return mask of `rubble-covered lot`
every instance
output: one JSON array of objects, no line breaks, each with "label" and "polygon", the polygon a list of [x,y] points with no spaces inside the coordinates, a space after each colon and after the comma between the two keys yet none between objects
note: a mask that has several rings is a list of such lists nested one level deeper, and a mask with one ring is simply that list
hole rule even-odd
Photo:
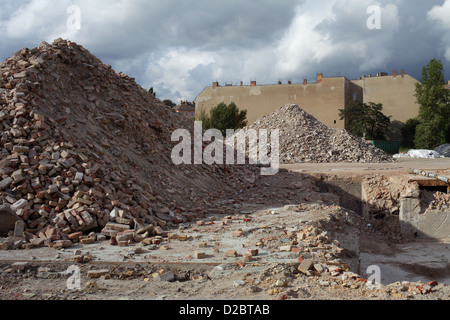
[{"label": "rubble-covered lot", "polygon": [[[111,246],[108,240],[88,245],[75,245],[69,248],[43,248],[0,252],[2,299],[109,300],[127,299],[134,300],[219,300],[228,299],[251,300],[304,299],[337,300],[434,300],[450,298],[449,286],[428,279],[418,282],[401,281],[373,286],[368,285],[369,274],[358,271],[361,238],[370,235],[368,239],[379,246],[395,247],[395,243],[402,243],[401,239],[385,233],[384,228],[374,229],[372,221],[365,221],[353,212],[338,206],[339,199],[334,195],[315,191],[315,180],[310,177],[282,171],[279,175],[255,184],[255,189],[244,193],[235,214],[208,214],[198,220],[164,228],[164,237],[155,243],[135,243],[125,246]],[[75,278],[65,273],[69,267],[79,268],[81,279],[79,289],[69,289],[67,281]],[[259,201],[244,201],[247,197],[257,189],[262,190]],[[309,191],[297,192],[309,184]]]},{"label": "rubble-covered lot", "polygon": [[[378,174],[367,176],[369,210],[383,213],[366,219],[345,201],[353,198],[322,189],[325,178],[313,174],[283,170],[274,176],[260,176],[260,167],[251,165],[175,165],[170,157],[174,144],[170,137],[176,129],[193,130],[193,124],[165,106],[127,76],[114,71],[76,43],[59,39],[52,44],[42,42],[37,48],[20,50],[0,65],[0,299],[34,300],[53,299],[336,299],[449,299],[448,287],[431,278],[421,283],[404,281],[372,287],[369,274],[360,270],[361,243],[370,242],[393,247],[404,240],[399,237],[396,221],[398,195],[406,185],[392,188],[395,181]],[[385,166],[396,165],[393,159],[371,145],[340,132],[333,134],[297,106],[287,105],[261,123],[262,128],[286,127],[296,134],[281,134],[282,162],[327,162],[321,168],[328,166],[328,162],[375,163]],[[448,207],[448,197],[426,198],[434,208]]]}]

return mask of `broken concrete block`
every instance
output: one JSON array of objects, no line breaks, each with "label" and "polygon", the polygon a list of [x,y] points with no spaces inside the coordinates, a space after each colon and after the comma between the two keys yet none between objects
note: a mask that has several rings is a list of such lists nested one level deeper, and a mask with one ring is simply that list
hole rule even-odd
[{"label": "broken concrete block", "polygon": [[119,209],[116,207],[114,207],[110,212],[109,217],[110,215],[110,220],[111,222],[115,222],[115,219],[119,217]]},{"label": "broken concrete block", "polygon": [[129,219],[126,218],[116,217],[115,220],[116,223],[126,225],[131,225],[133,221]]},{"label": "broken concrete block", "polygon": [[84,211],[80,213],[80,215],[86,225],[84,229],[86,231],[88,231],[97,227],[98,226],[96,220],[94,220],[90,213],[86,211]]},{"label": "broken concrete block", "polygon": [[162,235],[164,232],[164,230],[159,226],[157,226],[156,228],[155,226],[154,233],[158,235]]},{"label": "broken concrete block", "polygon": [[12,264],[11,267],[14,271],[24,271],[29,265],[29,263],[27,262],[16,262]]},{"label": "broken concrete block", "polygon": [[315,270],[321,274],[325,272],[326,271],[326,267],[319,263],[315,263],[317,264],[313,264],[315,265],[313,266]]},{"label": "broken concrete block", "polygon": [[115,230],[120,232],[123,231],[130,230],[130,226],[128,225],[126,225],[110,222],[105,226],[106,229]]},{"label": "broken concrete block", "polygon": [[80,239],[80,243],[84,245],[90,244],[94,244],[95,242],[95,238],[93,237],[88,237]]},{"label": "broken concrete block", "polygon": [[73,244],[71,240],[59,240],[54,242],[54,247],[57,248],[68,248],[72,246]]},{"label": "broken concrete block", "polygon": [[24,237],[20,237],[10,236],[12,237],[8,237],[8,238],[12,243],[9,249],[12,250],[14,250],[22,248],[22,245],[26,244],[26,241]]},{"label": "broken concrete block", "polygon": [[32,239],[30,242],[33,246],[40,247],[44,245],[44,243],[45,239],[41,238],[35,238],[37,239]]},{"label": "broken concrete block", "polygon": [[101,270],[91,270],[87,272],[87,277],[91,279],[94,279],[99,278],[108,274],[109,274],[110,271],[107,269],[103,269]]},{"label": "broken concrete block", "polygon": [[11,211],[12,209],[15,213],[18,210],[23,208],[27,206],[28,205],[28,201],[25,199],[21,199],[19,200],[12,205],[11,206]]},{"label": "broken concrete block", "polygon": [[26,77],[27,73],[26,71],[21,71],[23,72],[15,73],[13,77],[15,78],[13,79],[21,79]]},{"label": "broken concrete block", "polygon": [[69,240],[76,240],[80,238],[83,234],[84,233],[80,231],[78,232],[74,232],[70,234],[67,236]]},{"label": "broken concrete block", "polygon": [[82,179],[83,181],[84,174],[80,172],[77,172],[75,175],[75,180],[81,181]]},{"label": "broken concrete block", "polygon": [[225,252],[225,257],[237,257],[238,255],[237,251],[235,250],[229,250]]},{"label": "broken concrete block", "polygon": [[21,219],[19,219],[15,224],[14,232],[14,236],[19,237],[20,237],[24,236],[24,232],[26,227],[26,223]]},{"label": "broken concrete block", "polygon": [[130,231],[119,232],[116,236],[116,240],[119,242],[124,241],[133,241],[134,239],[134,232],[130,230]]},{"label": "broken concrete block", "polygon": [[14,146],[12,151],[16,153],[28,153],[29,151],[29,147],[25,146],[20,146],[16,145]]},{"label": "broken concrete block", "polygon": [[167,282],[171,282],[175,281],[175,274],[173,272],[169,271],[162,274],[160,274],[154,279],[157,281]]},{"label": "broken concrete block", "polygon": [[312,260],[305,259],[307,260],[303,260],[301,264],[299,265],[298,270],[299,271],[305,274],[307,274],[307,272],[313,268],[314,264]]},{"label": "broken concrete block", "polygon": [[187,241],[188,237],[186,234],[180,234],[178,238],[179,241]]},{"label": "broken concrete block", "polygon": [[0,190],[3,190],[9,187],[13,181],[14,180],[10,177],[5,178],[4,180],[0,181]]},{"label": "broken concrete block", "polygon": [[59,191],[57,190],[59,190],[57,185],[55,183],[54,185],[50,185],[48,188],[47,192],[50,194],[54,194],[55,193]]},{"label": "broken concrete block", "polygon": [[195,257],[198,259],[202,259],[206,258],[206,253],[204,252],[199,251],[195,251]]}]

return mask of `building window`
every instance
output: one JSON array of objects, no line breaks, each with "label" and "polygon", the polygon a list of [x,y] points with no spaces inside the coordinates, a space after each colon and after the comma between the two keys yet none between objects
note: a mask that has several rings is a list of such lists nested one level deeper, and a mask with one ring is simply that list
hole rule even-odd
[{"label": "building window", "polygon": [[353,94],[353,99],[355,102],[357,98],[357,94],[355,94],[357,93]]}]

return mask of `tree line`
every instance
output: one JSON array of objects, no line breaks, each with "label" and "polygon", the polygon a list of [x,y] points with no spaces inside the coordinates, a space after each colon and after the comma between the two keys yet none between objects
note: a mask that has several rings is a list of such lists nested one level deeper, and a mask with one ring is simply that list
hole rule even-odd
[{"label": "tree line", "polygon": [[407,121],[402,131],[403,137],[403,145],[406,147],[420,149],[434,149],[443,144],[450,142],[450,90],[445,88],[446,83],[444,79],[444,70],[442,62],[436,59],[432,59],[423,69],[420,82],[416,84],[415,96],[420,107],[418,116]]}]

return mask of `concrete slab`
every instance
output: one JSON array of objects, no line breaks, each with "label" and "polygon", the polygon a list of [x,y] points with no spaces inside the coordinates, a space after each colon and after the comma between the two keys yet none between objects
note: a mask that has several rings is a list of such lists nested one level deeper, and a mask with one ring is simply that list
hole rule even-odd
[{"label": "concrete slab", "polygon": [[440,283],[450,285],[450,244],[438,242],[413,242],[396,246],[397,253],[391,254],[375,254],[363,251],[360,256],[361,262],[361,267],[360,274],[364,275],[367,269],[371,265],[376,265],[380,267],[381,273],[381,283],[385,285],[399,281],[406,281],[413,282],[422,281],[423,283],[436,280]]}]

